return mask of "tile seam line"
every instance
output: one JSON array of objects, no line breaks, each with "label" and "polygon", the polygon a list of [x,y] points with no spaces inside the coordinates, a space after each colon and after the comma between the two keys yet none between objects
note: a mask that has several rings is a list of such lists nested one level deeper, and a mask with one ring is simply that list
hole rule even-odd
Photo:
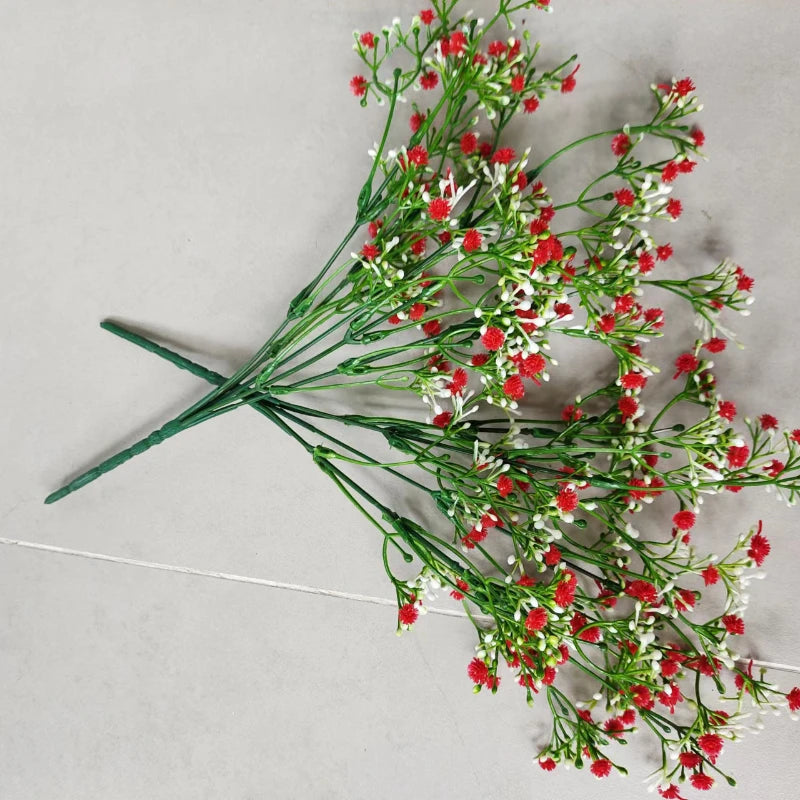
[{"label": "tile seam line", "polygon": [[[268,579],[162,563],[111,555],[4,537],[0,537],[0,544],[32,550],[155,570],[240,583],[359,602],[396,608],[396,601],[391,599]],[[752,658],[753,665],[785,672],[800,674],[800,666],[761,660]],[[468,619],[466,613],[455,610],[428,607],[426,613],[459,618]],[[493,618],[483,615],[472,615],[475,619],[488,621]],[[749,657],[741,657],[738,662],[750,662]]]}]

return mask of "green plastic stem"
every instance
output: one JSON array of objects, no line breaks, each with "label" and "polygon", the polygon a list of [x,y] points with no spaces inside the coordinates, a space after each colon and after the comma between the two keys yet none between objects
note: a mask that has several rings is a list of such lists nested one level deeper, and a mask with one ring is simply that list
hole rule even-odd
[{"label": "green plastic stem", "polygon": [[44,501],[47,505],[54,503],[126,462],[135,456],[145,452],[153,446],[159,444],[184,429],[184,425],[174,419],[131,446],[109,458],[87,471],[49,495]]},{"label": "green plastic stem", "polygon": [[[100,463],[49,495],[44,501],[47,505],[54,503],[128,461],[190,426],[178,419],[174,419],[131,446]],[[105,321],[100,324],[102,328],[160,357],[214,385],[222,385],[226,380],[223,376],[189,360],[162,346],[111,321]]]}]

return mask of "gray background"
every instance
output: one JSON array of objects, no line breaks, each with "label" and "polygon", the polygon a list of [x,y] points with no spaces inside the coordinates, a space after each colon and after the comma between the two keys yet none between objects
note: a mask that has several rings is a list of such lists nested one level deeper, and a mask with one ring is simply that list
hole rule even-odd
[{"label": "gray background", "polygon": [[[101,332],[96,324],[108,315],[133,322],[228,372],[266,338],[291,298],[349,225],[381,114],[359,109],[346,84],[358,68],[350,34],[417,12],[417,0],[254,2],[0,1],[0,268],[3,276],[0,537],[80,552],[81,556],[0,543],[0,798],[399,798],[639,797],[654,751],[636,744],[621,753],[635,777],[597,782],[574,771],[544,775],[531,761],[547,715],[529,708],[509,677],[499,695],[473,697],[464,669],[475,643],[467,623],[428,615],[411,635],[395,637],[393,608],[98,560],[95,554],[390,597],[375,535],[284,435],[244,411],[199,427],[131,463],[54,507],[40,502],[60,481],[149,431],[201,395],[199,381]],[[783,0],[559,1],[553,15],[526,15],[547,64],[576,50],[582,63],[576,94],[550,101],[513,134],[543,156],[580,134],[646,118],[651,81],[690,74],[701,89],[710,161],[679,186],[686,218],[668,233],[679,254],[669,267],[685,275],[730,253],[757,279],[752,318],[733,321],[748,349],[717,357],[719,379],[746,414],[768,412],[797,427],[796,312],[800,298],[794,243],[796,232],[800,6]],[[755,585],[743,653],[800,666],[794,599],[797,515],[762,493],[721,497],[704,511],[702,536],[722,541],[761,517],[774,544],[768,579]],[[796,730],[785,715],[724,755],[741,783],[736,796],[796,797]],[[554,190],[591,173],[607,152],[591,149],[546,175]],[[798,677],[774,673],[787,689]]]}]

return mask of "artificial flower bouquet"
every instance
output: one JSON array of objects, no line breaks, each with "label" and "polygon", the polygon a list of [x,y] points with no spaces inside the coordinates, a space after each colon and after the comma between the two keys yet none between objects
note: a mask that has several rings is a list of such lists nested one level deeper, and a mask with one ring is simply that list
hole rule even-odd
[{"label": "artificial flower bouquet", "polygon": [[[545,70],[527,31],[517,36],[512,15],[525,9],[549,10],[549,0],[502,0],[487,20],[463,13],[457,0],[435,0],[410,21],[395,20],[379,32],[356,33],[354,47],[362,67],[349,83],[354,97],[385,106],[387,118],[354,210],[354,223],[260,349],[231,376],[222,376],[111,321],[102,326],[214,385],[202,399],[141,441],[69,483],[46,500],[52,503],[160,442],[214,417],[248,405],[291,437],[359,510],[382,538],[384,568],[398,598],[398,630],[412,629],[438,593],[462,604],[476,631],[477,647],[464,666],[475,691],[519,691],[528,702],[548,705],[553,732],[535,756],[545,772],[570,762],[601,779],[621,766],[619,745],[640,731],[654,734],[662,760],[653,782],[663,798],[680,798],[684,782],[701,791],[729,778],[720,759],[727,743],[742,736],[749,712],[800,707],[800,687],[783,692],[737,653],[736,640],[744,631],[749,586],[771,548],[759,523],[735,535],[724,555],[708,554],[692,536],[704,498],[764,486],[793,503],[800,483],[800,430],[785,430],[771,414],[742,420],[713,375],[713,357],[728,357],[730,312],[748,313],[754,280],[729,259],[683,279],[672,268],[680,247],[668,241],[683,208],[675,193],[701,161],[705,135],[694,119],[701,107],[690,77],[652,86],[652,111],[636,123],[587,135],[541,160],[507,143],[507,126],[519,115],[534,123],[539,105],[572,93],[580,75],[575,55]],[[564,336],[606,351],[606,380],[570,397],[553,397],[547,387]],[[550,195],[547,167],[560,158],[579,158],[581,144],[600,139],[607,143],[607,165],[575,198]],[[677,330],[673,363],[657,364],[647,344],[669,331],[658,293],[671,292],[691,307],[697,331]],[[417,397],[419,412],[373,416],[361,401],[364,386],[394,398]],[[429,520],[398,513],[389,500],[400,486],[423,499]],[[378,497],[361,485],[359,470],[381,471],[387,491]],[[673,389],[663,401],[647,386],[663,368]],[[353,413],[333,413],[325,403],[328,391],[348,400]],[[569,670],[580,676],[581,692],[568,691],[560,677]],[[667,509],[671,525],[653,524],[650,504]],[[393,458],[362,450],[364,437]],[[559,222],[565,217],[582,221],[570,230]],[[349,432],[361,430],[357,448]]]}]

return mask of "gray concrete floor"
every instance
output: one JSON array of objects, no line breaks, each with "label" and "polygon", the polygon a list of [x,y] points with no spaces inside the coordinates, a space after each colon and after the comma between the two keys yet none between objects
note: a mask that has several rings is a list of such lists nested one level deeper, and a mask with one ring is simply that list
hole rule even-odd
[{"label": "gray concrete floor", "polygon": [[[654,751],[638,746],[627,755],[633,777],[600,782],[574,771],[544,775],[531,761],[547,715],[528,708],[512,684],[495,696],[473,696],[464,672],[474,644],[468,624],[429,614],[411,635],[395,637],[393,608],[212,577],[219,573],[390,598],[374,534],[297,449],[252,414],[239,412],[179,436],[52,508],[41,501],[63,479],[148,432],[201,395],[197,380],[103,333],[96,324],[107,315],[129,320],[222,371],[230,371],[266,337],[313,265],[326,256],[349,222],[381,114],[354,104],[346,83],[357,69],[349,35],[418,10],[417,0],[257,2],[0,1],[0,269],[3,281],[0,527],[0,798],[403,798],[639,797]],[[555,2],[556,14],[526,16],[550,63],[576,50],[582,63],[576,94],[553,100],[513,134],[543,156],[581,134],[646,118],[651,81],[691,74],[707,107],[702,118],[712,159],[680,187],[686,218],[670,232],[681,275],[730,254],[757,279],[753,316],[736,322],[747,350],[727,353],[716,372],[746,414],[769,412],[799,427],[795,320],[800,294],[794,246],[800,170],[798,127],[800,6],[779,0]],[[773,543],[768,580],[755,585],[743,653],[800,668],[794,600],[798,516],[765,494],[721,498],[707,510],[708,537],[723,537],[761,517]],[[737,797],[796,798],[798,731],[784,715],[725,755],[740,781]],[[558,164],[546,178],[555,192],[575,174],[589,174],[600,152],[589,152],[571,166]],[[788,671],[774,675],[787,688],[800,679]]]}]

